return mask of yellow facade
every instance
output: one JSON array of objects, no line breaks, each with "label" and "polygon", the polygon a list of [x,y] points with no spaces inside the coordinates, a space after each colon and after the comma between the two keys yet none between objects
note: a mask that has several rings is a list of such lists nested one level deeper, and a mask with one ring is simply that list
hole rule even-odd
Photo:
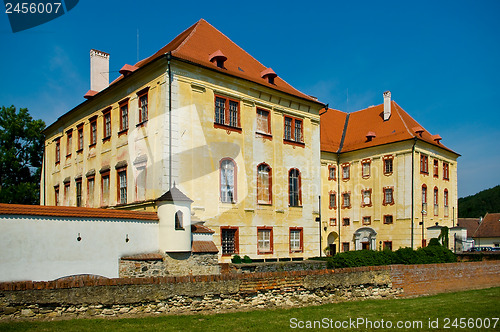
[{"label": "yellow facade", "polygon": [[[338,154],[322,152],[321,161],[322,195],[325,202],[322,206],[322,220],[323,224],[322,247],[336,251],[355,250],[366,248],[377,250],[389,247],[395,250],[401,247],[420,247],[422,243],[422,187],[425,183],[427,189],[427,204],[424,216],[424,239],[429,240],[425,229],[438,223],[442,226],[452,227],[457,217],[457,155],[422,141],[409,140]],[[435,159],[438,163],[438,177],[434,176],[432,166],[426,174],[420,172],[420,155],[428,156],[429,166],[433,165]],[[392,189],[393,203],[384,202],[384,188]],[[343,179],[342,165],[350,165],[350,179]],[[350,193],[350,207],[343,207],[343,193]],[[392,172],[386,172],[384,159],[392,159]],[[448,179],[443,179],[443,163],[447,163],[449,171]],[[336,206],[331,208],[329,202],[330,192],[335,194]],[[329,170],[334,166],[336,170],[336,179],[329,179]],[[436,187],[438,194],[435,215],[433,192]],[[369,173],[363,176],[363,163],[369,164]],[[369,202],[363,200],[363,191],[370,191]],[[445,208],[444,195],[446,189],[448,197],[448,204]],[[349,218],[349,225],[344,225],[344,218]],[[386,217],[392,216],[392,224]],[[335,225],[330,221],[335,218]]]}]

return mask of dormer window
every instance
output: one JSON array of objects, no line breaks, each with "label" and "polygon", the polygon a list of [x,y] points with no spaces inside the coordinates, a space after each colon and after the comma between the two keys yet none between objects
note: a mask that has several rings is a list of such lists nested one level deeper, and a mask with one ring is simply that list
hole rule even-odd
[{"label": "dormer window", "polygon": [[209,57],[209,61],[213,63],[218,67],[224,69],[224,63],[227,59],[227,57],[220,51],[222,50],[217,50],[216,52],[212,53]]},{"label": "dormer window", "polygon": [[418,127],[413,127],[412,130],[421,137],[423,132],[424,132],[424,129],[422,127],[416,126]]},{"label": "dormer window", "polygon": [[261,72],[261,76],[262,78],[267,80],[269,84],[275,84],[274,81],[274,79],[278,76],[271,68],[267,68]]},{"label": "dormer window", "polygon": [[371,131],[369,131],[366,135],[367,142],[369,142],[373,140],[373,138],[377,137],[376,136],[375,132]]},{"label": "dormer window", "polygon": [[432,139],[438,144],[440,144],[440,142],[442,139],[442,137],[440,135],[436,134],[437,135],[433,135]]},{"label": "dormer window", "polygon": [[119,73],[123,75],[123,76],[127,76],[133,72],[138,69],[138,67],[126,64],[119,70]]}]

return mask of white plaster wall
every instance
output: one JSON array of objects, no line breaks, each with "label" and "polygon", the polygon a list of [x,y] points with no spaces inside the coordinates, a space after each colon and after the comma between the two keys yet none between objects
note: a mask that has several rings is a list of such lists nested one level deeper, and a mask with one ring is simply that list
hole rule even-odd
[{"label": "white plaster wall", "polygon": [[[92,219],[19,216],[0,216],[0,281],[10,281],[29,280],[40,281],[57,279],[66,276],[82,274],[93,274],[111,278],[119,277],[119,258],[126,255],[154,252],[158,251],[158,223],[153,221]],[[82,241],[76,241],[79,233]],[[125,242],[128,235],[129,241]]]}]

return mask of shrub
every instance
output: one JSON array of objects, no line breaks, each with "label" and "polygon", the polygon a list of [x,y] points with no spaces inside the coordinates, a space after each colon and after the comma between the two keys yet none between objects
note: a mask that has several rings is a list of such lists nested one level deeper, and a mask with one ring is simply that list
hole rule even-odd
[{"label": "shrub", "polygon": [[245,263],[252,263],[252,259],[248,256],[246,254],[243,258],[242,262]]},{"label": "shrub", "polygon": [[431,238],[429,242],[428,246],[441,246],[441,243],[440,243],[438,238]]},{"label": "shrub", "polygon": [[238,264],[242,262],[242,258],[238,255],[234,255],[231,260],[232,263],[234,263]]}]

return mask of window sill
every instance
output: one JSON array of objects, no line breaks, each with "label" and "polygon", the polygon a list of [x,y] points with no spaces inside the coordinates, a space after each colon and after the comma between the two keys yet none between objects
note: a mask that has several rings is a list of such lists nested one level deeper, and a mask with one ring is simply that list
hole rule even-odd
[{"label": "window sill", "polygon": [[299,250],[291,250],[288,252],[293,254],[294,253],[301,253],[304,251],[301,249],[297,249]]},{"label": "window sill", "polygon": [[260,255],[273,254],[273,251],[258,251],[258,255]]},{"label": "window sill", "polygon": [[89,149],[95,147],[96,145],[96,143],[93,143],[89,145]]},{"label": "window sill", "polygon": [[137,125],[136,123],[136,127],[145,127],[148,121],[149,120],[144,120],[146,121],[139,122]]},{"label": "window sill", "polygon": [[185,228],[175,228],[176,231],[185,231]]},{"label": "window sill", "polygon": [[383,174],[386,176],[390,176],[394,173],[392,172],[388,172]]},{"label": "window sill", "polygon": [[238,127],[234,127],[229,125],[224,124],[214,123],[214,128],[223,129],[227,130],[228,131],[232,131],[240,133],[242,133],[242,128]]},{"label": "window sill", "polygon": [[56,166],[60,165],[60,161],[56,161],[55,163],[55,167]]},{"label": "window sill", "polygon": [[128,134],[128,128],[126,129],[124,129],[118,132],[118,137],[120,137],[120,136]]},{"label": "window sill", "polygon": [[301,205],[293,206],[289,205],[289,208],[297,208],[301,209],[304,207]]},{"label": "window sill", "polygon": [[260,205],[268,206],[272,206],[272,202],[264,202],[258,201],[257,204]]},{"label": "window sill", "polygon": [[79,154],[83,153],[83,148],[82,148],[78,150],[77,149],[76,153]]},{"label": "window sill", "polygon": [[104,143],[107,142],[111,140],[111,136],[108,136],[102,139],[103,144]]},{"label": "window sill", "polygon": [[67,160],[69,158],[71,158],[71,154],[72,153],[66,155]]},{"label": "window sill", "polygon": [[272,140],[272,134],[258,131],[256,131],[256,135],[257,137],[261,137],[266,138]]},{"label": "window sill", "polygon": [[222,257],[230,257],[234,255],[238,255],[240,253],[236,252],[233,252],[235,253],[224,253],[223,252]]},{"label": "window sill", "polygon": [[301,142],[298,142],[293,140],[283,139],[283,143],[286,144],[295,146],[304,147],[305,147],[305,143]]}]

